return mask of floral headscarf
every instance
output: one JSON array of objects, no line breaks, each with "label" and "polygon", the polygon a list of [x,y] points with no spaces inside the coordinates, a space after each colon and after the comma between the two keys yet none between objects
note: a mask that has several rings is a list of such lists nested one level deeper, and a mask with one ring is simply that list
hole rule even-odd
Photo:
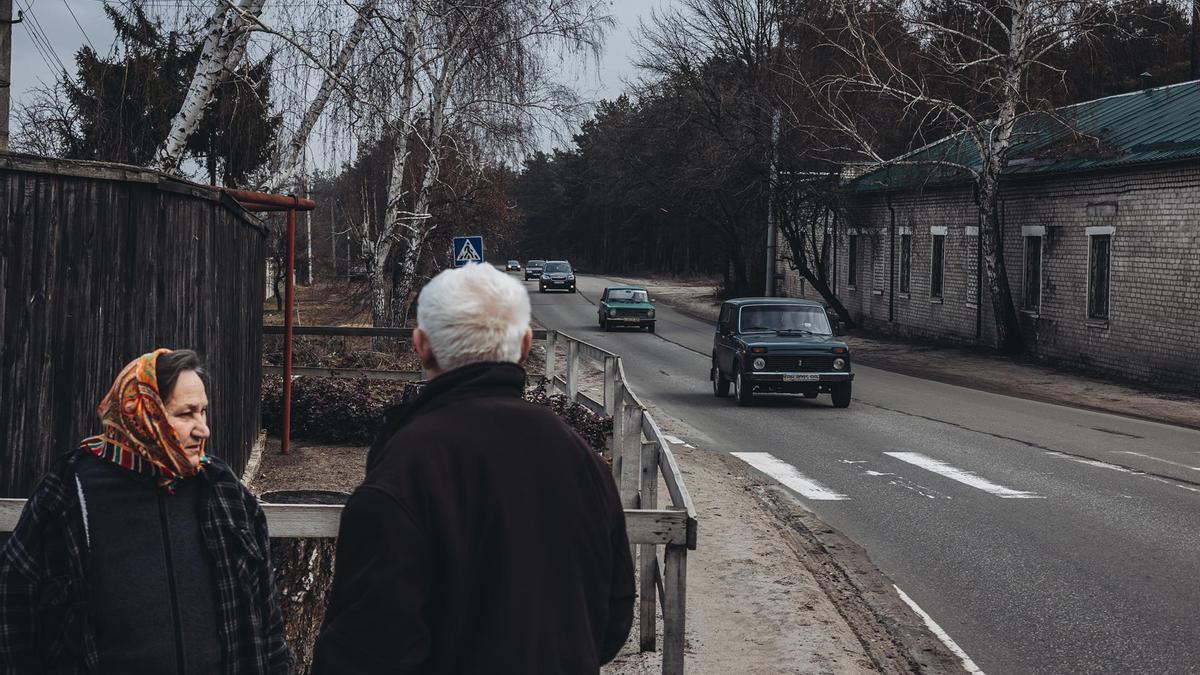
[{"label": "floral headscarf", "polygon": [[[85,449],[129,470],[154,477],[159,485],[172,494],[178,481],[196,475],[199,469],[191,464],[179,438],[170,424],[158,386],[156,363],[158,356],[172,352],[168,349],[157,349],[132,361],[124,367],[98,408],[103,430],[102,434],[84,440],[82,444]],[[201,466],[209,462],[202,440],[200,450]]]}]

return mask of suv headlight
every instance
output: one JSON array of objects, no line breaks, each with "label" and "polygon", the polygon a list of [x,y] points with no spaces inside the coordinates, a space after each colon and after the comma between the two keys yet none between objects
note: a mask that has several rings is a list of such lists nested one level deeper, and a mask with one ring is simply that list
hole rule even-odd
[{"label": "suv headlight", "polygon": [[610,308],[607,312],[609,316],[616,316],[617,312],[616,309]]},{"label": "suv headlight", "polygon": [[765,359],[760,357],[753,360],[752,365],[755,370],[762,370],[766,364]]},{"label": "suv headlight", "polygon": [[541,277],[542,280],[550,280],[550,276],[547,274],[542,274]]},{"label": "suv headlight", "polygon": [[648,317],[650,318],[654,318],[655,316],[655,311],[654,309],[650,309],[648,313]]},{"label": "suv headlight", "polygon": [[844,370],[847,366],[845,359],[841,358],[836,358],[833,362],[833,366],[835,370]]},{"label": "suv headlight", "polygon": [[567,280],[571,280],[571,281],[575,280],[575,275],[572,273],[567,275]]}]

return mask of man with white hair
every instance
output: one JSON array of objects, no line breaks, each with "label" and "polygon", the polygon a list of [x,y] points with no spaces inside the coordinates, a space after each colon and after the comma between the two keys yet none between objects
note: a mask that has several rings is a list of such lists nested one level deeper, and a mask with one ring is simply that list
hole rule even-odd
[{"label": "man with white hair", "polygon": [[633,568],[620,501],[610,473],[583,439],[546,407],[524,401],[524,368],[532,343],[529,296],[521,283],[488,265],[472,265],[438,274],[420,293],[413,343],[429,382],[415,401],[387,410],[385,423],[368,455],[366,479],[349,500],[341,518],[334,581],[327,613],[315,650],[312,673],[595,673],[621,649],[631,628],[634,593]]}]

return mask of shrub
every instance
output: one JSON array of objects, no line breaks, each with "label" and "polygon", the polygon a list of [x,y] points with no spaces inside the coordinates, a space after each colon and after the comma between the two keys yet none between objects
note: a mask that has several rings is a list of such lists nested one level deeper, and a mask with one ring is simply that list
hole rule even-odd
[{"label": "shrub", "polygon": [[578,403],[571,401],[563,394],[547,394],[543,384],[526,391],[525,398],[531,402],[551,407],[553,411],[579,433],[590,446],[598,452],[602,452],[605,447],[606,435],[612,431],[612,418],[596,414],[590,409]]},{"label": "shrub", "polygon": [[[346,378],[322,378],[300,377],[293,380],[292,395],[292,433],[294,437],[324,442],[366,445],[371,443],[383,419],[383,410],[394,403],[410,400],[420,390],[420,385],[411,382]],[[263,427],[276,436],[282,430],[282,376],[264,376],[262,408]]]}]

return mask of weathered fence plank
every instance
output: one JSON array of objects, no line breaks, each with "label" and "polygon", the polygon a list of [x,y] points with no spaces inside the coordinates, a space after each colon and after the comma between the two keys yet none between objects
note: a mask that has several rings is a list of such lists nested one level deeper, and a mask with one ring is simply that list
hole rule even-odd
[{"label": "weathered fence plank", "polygon": [[260,222],[212,190],[137,168],[0,154],[0,496],[27,495],[57,455],[100,429],[95,409],[121,367],[131,359],[157,347],[196,349],[207,361],[213,452],[240,473],[260,429],[261,335],[266,233]]}]

